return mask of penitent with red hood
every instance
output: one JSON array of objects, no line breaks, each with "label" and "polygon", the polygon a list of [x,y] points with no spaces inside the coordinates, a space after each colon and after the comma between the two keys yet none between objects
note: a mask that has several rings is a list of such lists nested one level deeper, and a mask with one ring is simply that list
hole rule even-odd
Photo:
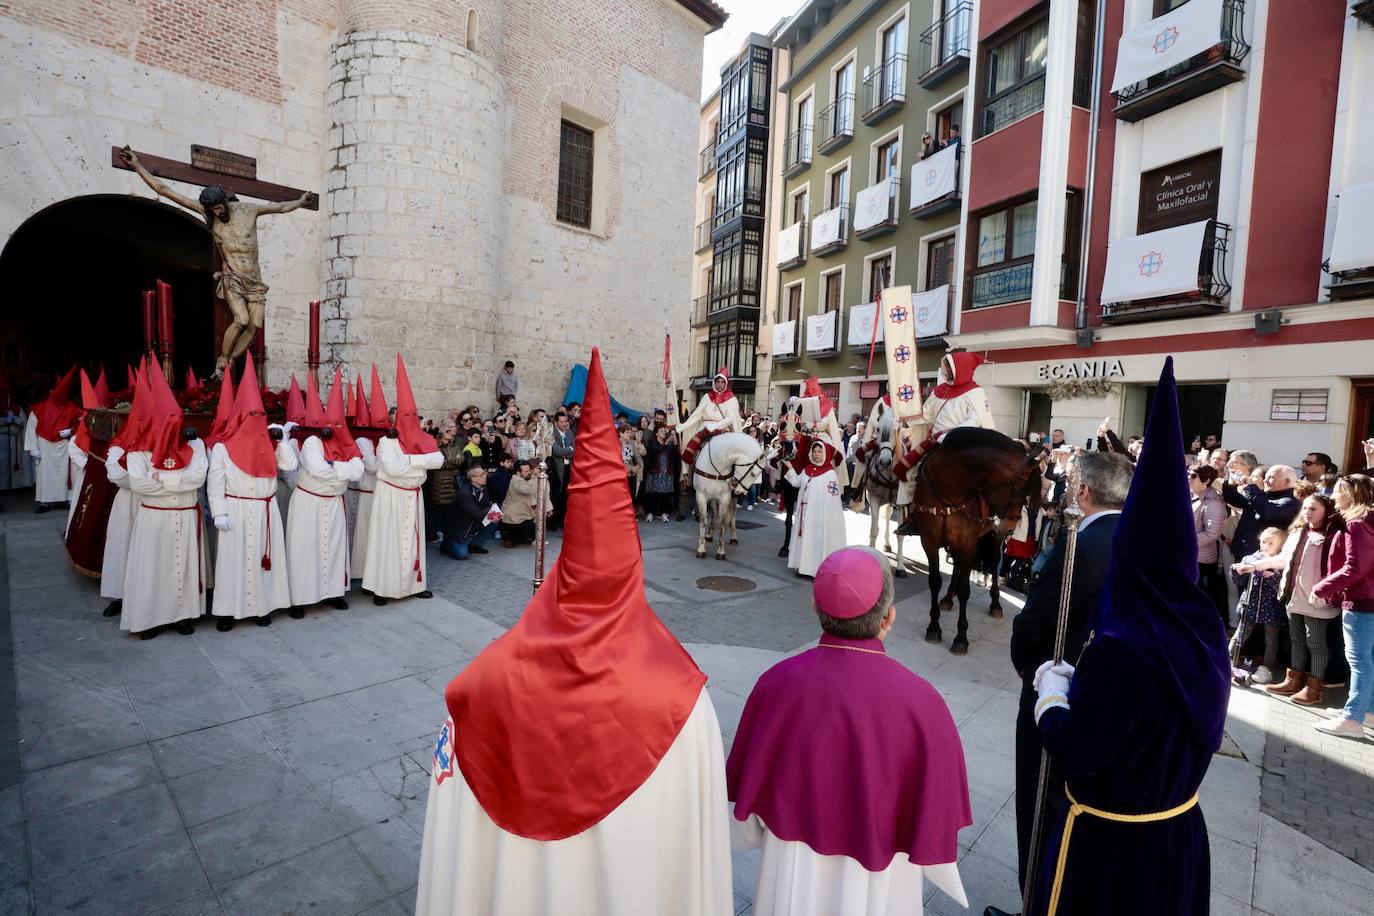
[{"label": "penitent with red hood", "polygon": [[149,412],[137,432],[137,441],[126,441],[129,487],[138,503],[128,549],[120,628],[150,639],[165,625],[176,624],[179,633],[192,633],[192,621],[205,613],[205,559],[201,512],[197,497],[209,469],[202,440],[183,437],[183,413],[164,377],[156,367],[150,367],[146,373],[151,393]]},{"label": "penitent with red hood", "polygon": [[734,912],[721,732],[702,672],[646,603],[639,538],[598,353],[593,351],[573,468],[562,552],[553,569],[511,630],[487,647],[445,690],[448,715],[435,743],[415,910],[419,916],[715,916]]},{"label": "penitent with red hood", "polygon": [[73,366],[59,381],[46,398],[33,406],[26,426],[24,446],[35,461],[35,491],[36,511],[43,512],[69,499],[69,480],[68,439],[72,436],[81,413],[80,405],[70,398],[78,370]]},{"label": "penitent with red hood", "polygon": [[924,406],[926,420],[931,424],[930,435],[938,441],[951,429],[958,427],[977,427],[994,430],[995,425],[986,393],[974,379],[976,368],[986,362],[982,356],[969,352],[948,353],[942,360],[939,372],[939,381]]},{"label": "penitent with red hood", "polygon": [[121,610],[129,542],[140,499],[130,490],[127,453],[131,445],[139,442],[152,410],[152,395],[146,375],[146,357],[135,376],[131,406],[122,429],[112,439],[106,454],[105,464],[107,477],[117,488],[105,529],[100,586],[100,596],[111,600],[103,612],[106,617],[118,616]]},{"label": "penitent with red hood", "polygon": [[[443,457],[433,437],[423,431],[405,365],[398,353],[396,375],[396,416],[394,429],[376,444],[376,484],[369,515],[362,586],[374,595],[374,604],[384,605],[391,599],[413,596],[431,598],[426,576],[424,500],[420,491],[428,472],[443,465]],[[375,395],[371,405],[375,423],[386,406]]]},{"label": "penitent with red hood", "polygon": [[270,436],[252,355],[248,353],[238,391],[219,426],[219,439],[211,446],[206,496],[218,535],[215,546],[216,585],[213,610],[219,631],[231,630],[235,621],[254,617],[259,626],[269,625],[272,611],[291,605],[288,581],[285,532],[276,495],[278,473],[297,469],[297,452],[286,437],[274,444]]}]

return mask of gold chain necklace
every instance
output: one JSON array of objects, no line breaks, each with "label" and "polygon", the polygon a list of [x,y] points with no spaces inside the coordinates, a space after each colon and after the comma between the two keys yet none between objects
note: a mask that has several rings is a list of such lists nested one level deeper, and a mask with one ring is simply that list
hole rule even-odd
[{"label": "gold chain necklace", "polygon": [[836,649],[878,655],[886,655],[885,651],[868,649],[860,647],[820,643],[819,648],[825,648]]}]

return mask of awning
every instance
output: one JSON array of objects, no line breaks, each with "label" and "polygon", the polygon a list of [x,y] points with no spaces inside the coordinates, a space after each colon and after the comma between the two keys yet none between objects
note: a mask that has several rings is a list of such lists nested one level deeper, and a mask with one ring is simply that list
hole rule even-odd
[{"label": "awning", "polygon": [[948,332],[949,295],[950,286],[946,284],[934,289],[915,293],[912,298],[912,307],[915,314],[915,334],[918,339],[942,336]]},{"label": "awning", "polygon": [[1101,300],[1104,304],[1149,299],[1199,291],[1199,268],[1209,220],[1204,221],[1110,241]]},{"label": "awning", "polygon": [[811,236],[811,250],[815,251],[828,245],[834,244],[843,240],[843,207],[837,206],[818,214],[812,221]]},{"label": "awning", "polygon": [[1367,182],[1346,188],[1339,193],[1335,231],[1328,266],[1331,273],[1374,267],[1374,182]]},{"label": "awning", "polygon": [[953,144],[927,158],[916,162],[912,166],[911,179],[910,209],[922,207],[941,197],[956,192],[958,185],[958,144]]},{"label": "awning", "polygon": [[802,232],[803,222],[799,221],[777,232],[777,241],[776,264],[780,265],[789,263],[800,259],[804,254],[802,247]]},{"label": "awning", "polygon": [[772,344],[772,356],[788,356],[796,354],[796,337],[797,323],[794,319],[789,321],[775,323],[773,327]]},{"label": "awning", "polygon": [[898,178],[888,177],[857,193],[853,220],[855,232],[860,232],[881,225],[889,220],[892,214],[891,207],[891,199],[896,193]]},{"label": "awning", "polygon": [[1182,5],[1123,34],[1120,40],[1115,73],[1111,88],[1114,93],[1185,62],[1222,42],[1221,29],[1224,0],[1190,0]]},{"label": "awning", "polygon": [[817,315],[807,316],[806,320],[807,342],[807,352],[811,353],[836,349],[838,344],[837,327],[838,311],[832,311]]},{"label": "awning", "polygon": [[[847,342],[850,346],[869,346],[874,340],[874,322],[877,315],[877,303],[865,303],[849,306],[849,322]],[[876,341],[883,341],[884,326],[879,322],[876,334]]]}]

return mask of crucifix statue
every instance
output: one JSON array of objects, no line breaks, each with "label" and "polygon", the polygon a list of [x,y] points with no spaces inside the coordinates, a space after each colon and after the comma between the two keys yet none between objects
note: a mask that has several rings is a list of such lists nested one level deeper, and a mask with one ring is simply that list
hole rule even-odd
[{"label": "crucifix statue", "polygon": [[[155,192],[204,218],[213,240],[217,255],[216,296],[225,302],[232,315],[232,322],[225,332],[216,365],[216,376],[246,351],[263,326],[267,286],[261,276],[256,220],[262,214],[287,213],[302,207],[318,209],[318,197],[306,191],[293,199],[280,199],[282,191],[294,191],[264,182],[227,179],[218,183],[212,172],[200,177],[201,170],[158,159],[157,163],[174,167],[158,172],[165,176],[204,185],[198,199],[192,199],[173,190],[156,177],[133,150],[126,146],[117,151],[119,166],[133,170]],[[234,193],[235,186],[254,196],[277,200],[264,204],[244,203]]]}]

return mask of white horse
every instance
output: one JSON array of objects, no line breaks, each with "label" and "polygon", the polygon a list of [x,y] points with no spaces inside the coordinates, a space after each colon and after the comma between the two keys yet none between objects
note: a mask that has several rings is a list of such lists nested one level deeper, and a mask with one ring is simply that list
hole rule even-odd
[{"label": "white horse", "polygon": [[764,452],[759,441],[743,433],[721,433],[709,439],[696,455],[693,471],[693,481],[699,525],[699,538],[696,556],[704,559],[706,555],[706,543],[719,533],[716,555],[717,560],[725,560],[727,529],[731,546],[739,544],[735,527],[736,499],[761,479],[764,468]]},{"label": "white horse", "polygon": [[867,500],[870,519],[869,547],[875,548],[880,524],[884,534],[884,550],[895,557],[894,576],[901,578],[907,577],[902,550],[903,536],[898,533],[895,555],[892,546],[892,515],[897,503],[901,482],[893,475],[894,455],[891,445],[892,433],[892,420],[889,412],[881,420],[877,433],[878,449],[872,453],[868,460],[864,477],[863,489]]}]

